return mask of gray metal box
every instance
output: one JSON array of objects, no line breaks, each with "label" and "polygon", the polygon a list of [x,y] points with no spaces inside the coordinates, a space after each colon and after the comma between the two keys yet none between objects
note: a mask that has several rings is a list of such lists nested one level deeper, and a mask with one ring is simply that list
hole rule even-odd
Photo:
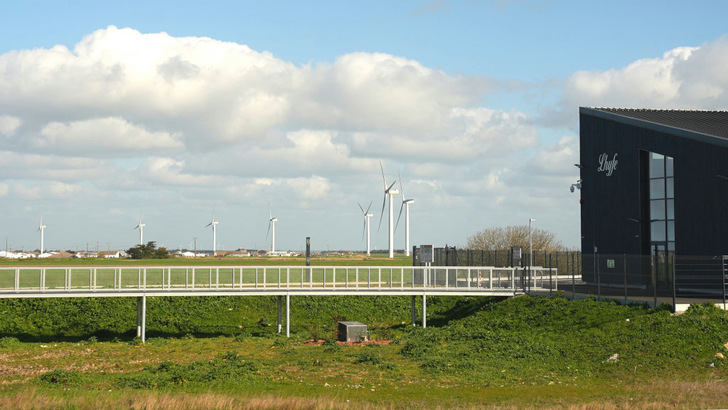
[{"label": "gray metal box", "polygon": [[368,335],[367,326],[362,323],[353,321],[340,321],[338,325],[338,340],[344,342],[359,342],[366,341]]}]

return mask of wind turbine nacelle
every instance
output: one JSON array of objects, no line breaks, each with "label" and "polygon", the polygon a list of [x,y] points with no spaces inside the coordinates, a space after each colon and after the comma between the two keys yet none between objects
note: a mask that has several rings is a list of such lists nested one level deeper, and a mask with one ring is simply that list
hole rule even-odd
[{"label": "wind turbine nacelle", "polygon": [[390,196],[391,195],[399,194],[399,191],[395,189],[390,189],[389,192]]}]

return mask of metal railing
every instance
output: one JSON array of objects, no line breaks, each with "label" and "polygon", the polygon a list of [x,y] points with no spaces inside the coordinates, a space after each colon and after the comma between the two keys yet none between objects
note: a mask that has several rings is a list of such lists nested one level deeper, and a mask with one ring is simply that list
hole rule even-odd
[{"label": "metal railing", "polygon": [[138,267],[0,267],[0,297],[18,297],[23,294],[52,294],[67,293],[92,295],[100,292],[123,295],[132,292],[181,292],[190,294],[220,290],[231,291],[279,291],[284,290],[353,291],[360,290],[372,291],[419,290],[453,291],[508,292],[517,293],[529,288],[553,289],[558,276],[555,269],[533,267],[529,273],[522,268],[477,267],[347,266],[326,267],[280,266],[142,266]]}]

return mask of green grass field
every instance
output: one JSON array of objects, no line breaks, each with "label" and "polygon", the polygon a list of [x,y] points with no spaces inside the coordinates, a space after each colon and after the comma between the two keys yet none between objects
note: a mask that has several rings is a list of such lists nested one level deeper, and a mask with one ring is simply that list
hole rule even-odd
[{"label": "green grass field", "polygon": [[[134,338],[136,307],[133,298],[24,299],[0,300],[0,406],[10,408],[411,408],[467,408],[500,407],[523,408],[720,408],[728,402],[728,315],[711,305],[695,305],[682,315],[672,315],[667,309],[619,305],[611,302],[523,296],[504,300],[484,297],[428,297],[428,329],[410,326],[410,297],[358,296],[297,296],[291,298],[292,339],[276,336],[276,297],[148,297],[146,345]],[[334,342],[337,319],[366,322],[376,343],[343,345]]]}]

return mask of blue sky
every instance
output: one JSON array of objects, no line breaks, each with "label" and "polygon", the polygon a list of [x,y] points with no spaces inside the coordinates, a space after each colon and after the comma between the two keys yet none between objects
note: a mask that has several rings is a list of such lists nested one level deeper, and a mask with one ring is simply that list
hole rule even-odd
[{"label": "blue sky", "polygon": [[[119,249],[131,247],[138,236],[131,230],[142,212],[147,226],[144,237],[172,248],[212,240],[205,226],[216,208],[219,244],[226,249],[265,247],[269,203],[278,218],[278,248],[299,250],[306,235],[312,237],[316,249],[362,249],[360,212],[356,204],[373,202],[376,223],[382,206],[380,160],[391,181],[401,174],[406,192],[418,200],[412,207],[412,243],[465,245],[468,236],[485,227],[524,224],[532,216],[570,247],[579,246],[578,201],[567,190],[577,175],[572,164],[578,160],[578,106],[727,109],[725,1],[608,1],[470,1],[335,2],[37,1],[7,1],[0,16],[0,95],[0,204],[0,232],[14,248],[38,248],[37,222],[43,214],[48,248],[75,249],[97,241]],[[385,227],[372,238],[377,249],[387,247]],[[398,227],[396,248],[403,247],[402,226]]]}]

